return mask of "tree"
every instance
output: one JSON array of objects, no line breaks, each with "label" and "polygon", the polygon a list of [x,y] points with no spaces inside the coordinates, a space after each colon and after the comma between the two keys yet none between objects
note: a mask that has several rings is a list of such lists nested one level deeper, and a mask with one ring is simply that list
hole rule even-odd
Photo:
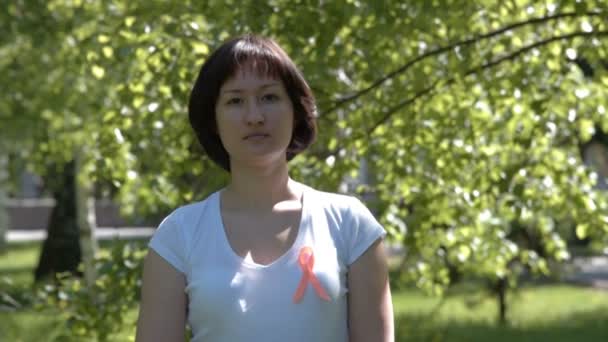
[{"label": "tree", "polygon": [[[408,253],[404,267],[421,288],[440,294],[451,281],[450,275],[487,278],[498,289],[506,289],[524,269],[540,274],[549,272],[548,262],[569,259],[565,237],[573,228],[578,237],[606,241],[608,210],[606,194],[595,190],[596,175],[583,164],[577,147],[589,140],[598,129],[608,132],[606,116],[608,75],[601,62],[607,60],[608,6],[605,2],[469,1],[438,0],[430,2],[366,1],[241,1],[236,5],[223,1],[191,2],[55,1],[31,6],[20,1],[8,7],[14,18],[31,12],[51,18],[53,34],[42,34],[48,40],[36,45],[37,56],[49,56],[54,68],[50,75],[41,74],[44,63],[29,63],[17,75],[33,75],[32,81],[17,86],[23,94],[36,88],[39,99],[27,111],[40,116],[49,127],[49,140],[38,146],[38,155],[60,155],[78,145],[86,157],[85,170],[92,180],[115,184],[118,199],[127,211],[158,212],[201,197],[218,188],[226,177],[206,159],[190,152],[200,150],[187,125],[185,103],[197,70],[209,51],[229,36],[251,31],[275,37],[303,70],[318,98],[320,137],[310,152],[293,161],[294,176],[322,189],[337,190],[346,178],[358,178],[360,160],[367,159],[373,182],[359,186],[358,193],[375,195],[373,206],[394,239],[404,242]],[[585,79],[576,62],[582,54],[597,72]],[[22,26],[10,45],[33,38],[30,28]],[[496,291],[504,299],[504,290]]]},{"label": "tree", "polygon": [[0,254],[6,250],[6,234],[8,231],[8,215],[5,204],[7,197],[5,190],[5,184],[7,181],[8,176],[7,175],[8,161],[6,156],[0,154]]},{"label": "tree", "polygon": [[[73,115],[69,118],[69,105],[65,116],[58,118],[53,118],[53,112],[63,107],[70,98],[66,91],[68,84],[63,85],[57,80],[68,75],[62,74],[59,61],[68,62],[61,53],[53,49],[49,44],[56,44],[61,35],[53,29],[58,22],[48,10],[34,10],[43,3],[27,3],[17,2],[5,6],[9,10],[3,14],[8,30],[3,31],[0,63],[5,79],[2,83],[3,93],[9,94],[1,104],[3,120],[6,124],[1,129],[2,141],[9,151],[25,159],[43,175],[56,198],[57,206],[54,210],[49,224],[48,237],[43,246],[40,263],[35,273],[37,280],[51,273],[66,271],[76,272],[82,254],[80,243],[84,240],[79,232],[87,230],[78,220],[79,216],[75,210],[79,204],[75,197],[79,190],[70,182],[83,178],[71,170],[76,165],[72,151],[78,151],[72,147],[80,136],[71,132],[71,140],[52,142],[49,150],[49,139],[62,139],[70,125],[79,119]],[[88,247],[84,243],[85,261],[93,258]],[[67,183],[58,185],[53,183],[66,178]],[[45,69],[57,64],[58,68],[50,72]],[[66,173],[54,173],[57,168],[62,170],[67,169]],[[68,83],[70,78],[61,79]]]},{"label": "tree", "polygon": [[47,186],[51,188],[56,204],[52,211],[51,216],[47,230],[48,238],[44,241],[39,259],[38,265],[35,271],[35,279],[40,280],[56,273],[67,272],[76,272],[81,259],[81,249],[79,243],[79,232],[78,221],[76,215],[76,175],[74,162],[62,165],[47,176],[48,180],[52,179],[53,183],[46,182]]}]

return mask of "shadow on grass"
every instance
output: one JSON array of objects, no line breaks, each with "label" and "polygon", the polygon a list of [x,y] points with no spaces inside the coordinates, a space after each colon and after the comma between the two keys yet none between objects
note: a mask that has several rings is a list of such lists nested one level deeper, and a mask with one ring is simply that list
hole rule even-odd
[{"label": "shadow on grass", "polygon": [[19,275],[33,273],[33,271],[31,267],[18,266],[13,267],[11,266],[6,266],[4,267],[0,267],[0,276],[6,276],[10,277],[15,275]]},{"label": "shadow on grass", "polygon": [[599,342],[608,340],[608,313],[605,309],[592,311],[573,313],[551,322],[542,324],[532,324],[524,326],[515,326],[511,325],[501,326],[488,323],[472,322],[437,322],[427,315],[402,314],[396,318],[396,342],[420,341],[441,342],[461,342],[490,341],[494,342],[521,341],[542,341],[561,342],[572,341]]},{"label": "shadow on grass", "polygon": [[42,245],[43,241],[29,241],[25,242],[12,242],[7,244],[7,250],[4,252],[13,251],[19,251],[42,248]]},{"label": "shadow on grass", "polygon": [[3,342],[5,337],[7,341],[57,341],[57,337],[65,328],[65,323],[61,321],[58,315],[50,313],[42,313],[34,311],[24,311],[4,312],[0,311],[0,334]]}]

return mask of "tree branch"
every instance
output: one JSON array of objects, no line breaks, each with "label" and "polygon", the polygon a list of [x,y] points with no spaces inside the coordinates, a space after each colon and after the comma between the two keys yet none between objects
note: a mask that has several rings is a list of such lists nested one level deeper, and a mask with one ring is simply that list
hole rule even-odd
[{"label": "tree branch", "polygon": [[387,74],[383,77],[375,81],[369,86],[358,91],[351,95],[339,100],[331,107],[323,112],[323,117],[349,102],[350,102],[360,97],[389,80],[406,71],[414,65],[421,61],[430,57],[442,54],[457,47],[469,45],[504,33],[511,30],[524,26],[570,17],[587,16],[598,16],[604,13],[593,11],[583,13],[569,12],[561,13],[554,15],[531,19],[514,23],[499,29],[467,39],[455,42],[446,46],[437,48],[421,55],[411,60],[397,69]]},{"label": "tree branch", "polygon": [[[388,109],[382,118],[378,121],[370,128],[367,130],[366,135],[372,134],[379,126],[387,121],[394,113],[416,101],[419,98],[433,91],[441,80],[436,80],[432,85],[421,90],[417,92],[414,96],[403,101],[399,103]],[[448,84],[453,82],[455,78],[451,78],[453,79],[448,80]]]},{"label": "tree branch", "polygon": [[[577,37],[598,36],[608,36],[608,31],[586,32],[577,31],[572,33],[553,37],[537,42],[528,45],[514,52],[466,71],[462,76],[465,77],[476,73],[483,70],[514,59],[526,52],[538,47],[560,40],[569,40]],[[368,136],[374,132],[376,128],[384,123],[396,112],[412,103],[421,97],[433,91],[441,81],[437,80],[430,86],[418,92],[412,97],[403,101],[392,107],[369,129],[364,133]],[[456,77],[451,77],[443,85],[451,85],[456,81]]]}]

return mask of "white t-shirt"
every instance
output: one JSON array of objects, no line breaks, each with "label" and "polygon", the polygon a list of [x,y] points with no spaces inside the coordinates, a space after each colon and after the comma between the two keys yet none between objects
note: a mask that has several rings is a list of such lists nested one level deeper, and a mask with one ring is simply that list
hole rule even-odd
[{"label": "white t-shirt", "polygon": [[[354,197],[323,192],[305,186],[302,198],[302,212],[300,226],[293,246],[284,254],[269,265],[256,264],[250,257],[243,258],[236,254],[229,244],[224,230],[220,212],[220,192],[213,193],[205,200],[179,208],[169,215],[160,225],[148,245],[185,276],[187,283],[185,291],[188,297],[188,321],[193,333],[192,342],[287,341],[348,342],[347,311],[347,274],[349,266],[371,246],[376,240],[385,236],[385,231],[362,203]],[[331,300],[323,300],[309,278],[305,279],[306,287],[303,297],[297,304],[292,300],[305,273],[297,259],[303,247],[312,248],[314,256],[313,274]]]}]

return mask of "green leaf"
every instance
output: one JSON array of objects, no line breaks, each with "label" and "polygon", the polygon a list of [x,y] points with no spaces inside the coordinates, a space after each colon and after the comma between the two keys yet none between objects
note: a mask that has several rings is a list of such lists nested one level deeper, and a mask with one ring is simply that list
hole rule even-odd
[{"label": "green leaf", "polygon": [[91,68],[91,72],[95,78],[100,79],[102,79],[105,75],[105,69],[102,67],[98,65],[93,65]]},{"label": "green leaf", "polygon": [[578,224],[576,227],[576,235],[578,239],[582,240],[586,238],[588,233],[588,228],[589,228],[588,224]]}]

